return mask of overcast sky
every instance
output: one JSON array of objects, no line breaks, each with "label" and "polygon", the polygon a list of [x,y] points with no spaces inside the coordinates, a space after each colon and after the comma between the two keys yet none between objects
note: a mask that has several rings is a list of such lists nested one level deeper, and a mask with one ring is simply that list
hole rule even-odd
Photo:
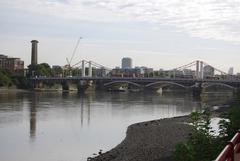
[{"label": "overcast sky", "polygon": [[39,42],[39,62],[46,62],[52,65],[62,65],[66,64],[66,57],[70,58],[76,43],[79,37],[83,37],[72,63],[73,64],[82,59],[92,60],[109,67],[120,66],[121,57],[132,57],[134,66],[145,66],[152,67],[156,69],[162,68],[169,69],[189,63],[197,59],[202,60],[220,69],[226,71],[233,65],[235,72],[240,72],[240,0],[11,0],[0,0],[0,53],[14,57],[20,57],[25,61],[25,65],[30,64],[31,45],[30,41],[36,38]]}]

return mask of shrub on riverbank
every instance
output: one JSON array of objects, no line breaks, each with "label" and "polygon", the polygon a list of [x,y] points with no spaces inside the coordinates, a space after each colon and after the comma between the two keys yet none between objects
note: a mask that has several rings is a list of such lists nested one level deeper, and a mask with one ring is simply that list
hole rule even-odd
[{"label": "shrub on riverbank", "polygon": [[28,87],[26,78],[22,75],[17,75],[8,71],[9,70],[5,70],[0,68],[0,87],[10,87],[15,86],[20,89],[26,89]]},{"label": "shrub on riverbank", "polygon": [[195,112],[194,111],[191,115],[191,124],[192,124],[194,128],[189,140],[188,139],[187,143],[177,144],[175,152],[174,157],[176,161],[182,161],[180,160],[189,161],[206,161],[213,160],[217,153],[218,153],[218,149],[220,149],[224,146],[222,144],[217,146],[217,150],[215,146],[219,139],[213,135],[211,126],[210,125],[210,111],[206,109],[203,113]]},{"label": "shrub on riverbank", "polygon": [[29,85],[28,85],[26,77],[19,75],[15,76],[17,75],[14,76],[14,74],[11,78],[12,81],[15,86],[19,89],[28,89],[29,87]]},{"label": "shrub on riverbank", "polygon": [[219,124],[220,126],[220,137],[224,138],[225,140],[225,142],[231,140],[231,139],[240,128],[240,103],[239,101],[235,103],[234,103],[228,113],[226,117],[228,119],[221,120]]},{"label": "shrub on riverbank", "polygon": [[7,71],[0,68],[0,87],[8,87],[12,85],[12,83],[10,75],[11,75],[10,72]]},{"label": "shrub on riverbank", "polygon": [[219,135],[215,136],[210,125],[211,121],[210,120],[210,112],[207,108],[203,113],[196,112],[191,113],[191,122],[194,128],[189,140],[185,143],[178,144],[175,149],[174,155],[174,159],[177,161],[207,161],[214,160],[225,146],[228,140],[229,140],[233,137],[236,132],[240,127],[240,103],[236,103],[231,109],[228,113],[225,119],[220,121],[219,124],[219,128],[220,132]]}]

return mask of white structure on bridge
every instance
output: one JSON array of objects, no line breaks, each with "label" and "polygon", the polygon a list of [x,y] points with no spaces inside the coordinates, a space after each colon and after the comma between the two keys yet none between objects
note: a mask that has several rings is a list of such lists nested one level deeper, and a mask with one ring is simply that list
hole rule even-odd
[{"label": "white structure on bridge", "polygon": [[[224,72],[202,61],[198,60],[171,70],[167,71],[166,71],[168,76],[165,77],[174,78],[185,78],[201,80],[206,79],[214,79],[215,73],[216,72],[220,73],[221,74],[217,76],[222,78],[221,75],[226,75],[222,77],[224,78],[228,74]],[[74,69],[72,68],[78,66],[78,69],[80,69],[81,75],[78,76],[85,77],[92,77],[97,75],[101,77],[105,77],[107,75],[105,74],[101,74],[101,76],[97,74],[96,75],[96,71],[105,71],[103,72],[107,73],[107,71],[112,71],[112,69],[108,68],[93,61],[82,60],[72,66],[69,65],[69,70]],[[93,72],[94,70],[94,74],[93,76]],[[155,75],[151,76],[154,77],[154,76]]]},{"label": "white structure on bridge", "polygon": [[[81,76],[84,77],[93,77],[93,67],[98,68],[101,70],[105,71],[109,71],[112,70],[108,68],[101,65],[97,63],[92,61],[83,60],[79,63],[81,63]],[[86,76],[86,69],[87,67],[86,66],[88,65],[88,71],[87,73],[88,73]]]},{"label": "white structure on bridge", "polygon": [[196,69],[195,73],[196,79],[201,79],[203,74],[203,63],[197,60],[196,63]]},{"label": "white structure on bridge", "polygon": [[[221,76],[222,75],[226,75],[228,74],[224,72],[206,63],[202,61],[197,60],[197,61],[192,62],[188,64],[181,66],[172,70],[174,73],[174,78],[176,75],[177,71],[181,71],[185,71],[190,68],[194,68],[194,74],[192,75],[194,79],[200,80],[205,79],[207,77],[214,77],[215,71],[219,72]],[[184,75],[185,72],[183,72]]]}]

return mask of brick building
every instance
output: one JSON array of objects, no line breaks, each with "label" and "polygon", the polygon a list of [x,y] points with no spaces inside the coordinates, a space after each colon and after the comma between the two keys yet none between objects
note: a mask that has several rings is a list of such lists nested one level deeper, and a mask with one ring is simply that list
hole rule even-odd
[{"label": "brick building", "polygon": [[0,55],[0,68],[8,70],[11,72],[16,73],[22,73],[24,70],[24,61],[23,61],[19,58],[11,58],[5,55]]}]

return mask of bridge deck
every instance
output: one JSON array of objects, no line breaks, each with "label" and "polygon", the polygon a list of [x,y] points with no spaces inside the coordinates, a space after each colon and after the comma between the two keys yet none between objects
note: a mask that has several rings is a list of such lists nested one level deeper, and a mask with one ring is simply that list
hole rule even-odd
[{"label": "bridge deck", "polygon": [[75,76],[73,77],[40,77],[34,78],[36,77],[30,78],[29,79],[29,80],[36,81],[40,81],[53,80],[51,81],[58,80],[96,80],[113,81],[117,81],[121,80],[130,81],[170,81],[179,82],[177,81],[184,82],[198,82],[205,83],[203,82],[221,83],[240,83],[240,80],[220,80],[202,79],[178,78],[168,78],[150,77],[81,77]]}]

